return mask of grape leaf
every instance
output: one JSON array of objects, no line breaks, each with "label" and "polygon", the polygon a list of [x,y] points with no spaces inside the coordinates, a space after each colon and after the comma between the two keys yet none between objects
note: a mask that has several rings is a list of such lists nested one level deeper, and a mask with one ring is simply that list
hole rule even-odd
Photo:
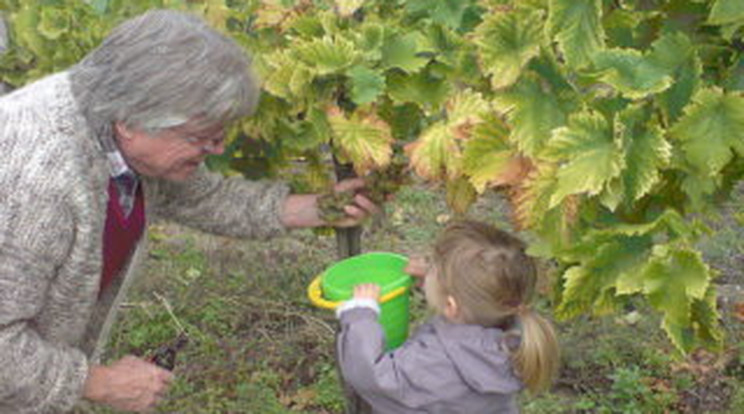
[{"label": "grape leaf", "polygon": [[450,84],[444,79],[433,77],[425,71],[410,75],[399,73],[393,73],[388,76],[387,81],[387,91],[390,97],[398,103],[405,103],[409,102],[417,104],[423,108],[437,108],[447,99],[451,89]]},{"label": "grape leaf", "polygon": [[453,179],[459,176],[460,168],[460,148],[446,123],[439,122],[426,129],[421,135],[419,139],[405,146],[405,151],[409,158],[414,171],[423,178],[433,180]]},{"label": "grape leaf", "polygon": [[703,261],[699,252],[682,247],[663,245],[657,245],[654,249],[652,258],[643,270],[639,274],[643,281],[643,292],[647,296],[649,303],[664,314],[662,326],[676,347],[684,352],[688,351],[692,348],[692,344],[691,306],[693,301],[703,299],[707,293],[710,281],[710,271]]},{"label": "grape leaf", "polygon": [[352,82],[351,94],[351,98],[357,105],[361,105],[375,101],[384,90],[385,86],[385,79],[379,72],[364,66],[356,66],[347,72]]},{"label": "grape leaf", "polygon": [[468,209],[477,199],[478,194],[469,181],[464,177],[460,177],[456,179],[448,181],[446,185],[446,200],[449,207],[458,215],[462,215],[466,213]]},{"label": "grape leaf", "polygon": [[529,12],[520,10],[490,14],[475,30],[474,41],[480,51],[482,71],[491,77],[491,82],[494,88],[502,88],[513,84],[519,77],[524,67],[531,59],[539,54],[540,47],[543,42],[542,31],[542,12],[534,10]]},{"label": "grape leaf", "polygon": [[[616,134],[623,143],[625,166],[620,176],[614,179],[618,184],[620,199],[632,203],[647,194],[660,179],[660,170],[667,165],[671,157],[672,146],[664,139],[663,130],[657,121],[647,120],[648,109],[644,106],[627,108],[615,121],[615,128]],[[607,206],[614,210],[614,206]]]},{"label": "grape leaf", "polygon": [[536,79],[521,79],[512,90],[497,95],[496,100],[497,105],[506,116],[513,128],[509,139],[518,146],[520,151],[529,156],[534,157],[543,149],[551,134],[552,130],[566,124],[566,115],[559,104],[556,95],[542,90]]},{"label": "grape leaf", "polygon": [[643,266],[648,255],[649,244],[647,239],[638,237],[627,237],[617,236],[613,240],[598,245],[586,243],[581,245],[589,247],[583,251],[589,258],[579,266],[573,266],[565,272],[563,277],[565,281],[561,302],[557,309],[557,314],[562,318],[571,318],[589,310],[607,289],[614,289],[616,280],[623,275],[637,273]]},{"label": "grape leaf", "polygon": [[391,159],[392,151],[391,144],[393,140],[389,126],[373,114],[366,114],[357,110],[348,119],[338,107],[331,107],[327,112],[328,118],[333,134],[334,142],[343,150],[345,155],[353,162],[356,172],[361,175],[372,169],[387,165]]},{"label": "grape leaf", "polygon": [[705,174],[712,175],[717,174],[733,157],[734,152],[740,155],[744,155],[744,97],[734,94],[727,94],[716,88],[710,88],[701,90],[693,99],[693,103],[687,106],[682,117],[670,130],[671,136],[682,142],[682,147],[690,164]]},{"label": "grape leaf", "polygon": [[404,4],[409,13],[425,13],[430,16],[433,21],[440,23],[452,28],[459,28],[464,14],[468,6],[468,1],[462,0],[439,0],[435,1],[427,0],[408,0],[402,3]]},{"label": "grape leaf", "polygon": [[348,17],[350,16],[361,7],[364,5],[364,0],[334,0],[335,4],[335,8],[338,13],[341,17]]},{"label": "grape leaf", "polygon": [[554,160],[563,162],[556,174],[558,181],[555,193],[551,196],[550,203],[551,208],[558,204],[567,196],[571,194],[587,193],[591,195],[599,194],[603,189],[606,183],[619,175],[624,164],[619,144],[614,138],[606,121],[602,116],[595,112],[582,112],[571,116],[568,126],[555,129],[548,145],[548,153]]},{"label": "grape leaf", "polygon": [[421,35],[416,32],[410,32],[403,34],[395,32],[390,32],[385,37],[384,43],[381,49],[381,63],[385,69],[394,68],[399,68],[406,72],[411,73],[417,72],[429,62],[429,58],[418,55],[426,50],[419,45],[424,42],[420,41]]},{"label": "grape leaf", "polygon": [[478,193],[483,193],[488,186],[494,186],[514,184],[522,179],[528,170],[521,164],[522,160],[507,142],[509,131],[503,123],[497,118],[491,118],[485,123],[478,125],[472,137],[465,143],[463,151],[463,172],[470,177],[470,182]]},{"label": "grape leaf", "polygon": [[339,36],[326,36],[299,43],[293,47],[294,52],[298,59],[309,67],[314,69],[319,75],[324,75],[341,72],[356,63],[359,53],[352,42]]},{"label": "grape leaf", "polygon": [[642,53],[633,49],[612,49],[599,51],[593,55],[594,68],[600,80],[612,86],[625,96],[631,99],[639,99],[651,94],[662,92],[672,85],[673,79],[669,70],[658,65],[653,61],[644,57]]},{"label": "grape leaf", "polygon": [[457,128],[464,124],[469,125],[473,125],[481,122],[484,115],[490,111],[490,105],[479,93],[468,90],[457,92],[446,104],[448,124],[453,128]]},{"label": "grape leaf", "polygon": [[744,24],[744,8],[742,5],[741,0],[715,0],[711,8],[707,23],[713,25],[721,25],[735,23],[740,24]]},{"label": "grape leaf", "polygon": [[547,24],[548,33],[557,41],[559,49],[570,67],[577,68],[588,65],[591,61],[594,53],[604,48],[605,44],[605,33],[601,23],[602,11],[602,0],[549,0],[549,14]]}]

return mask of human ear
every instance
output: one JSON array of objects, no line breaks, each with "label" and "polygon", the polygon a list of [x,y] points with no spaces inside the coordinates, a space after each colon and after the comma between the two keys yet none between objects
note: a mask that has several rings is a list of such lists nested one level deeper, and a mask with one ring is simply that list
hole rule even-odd
[{"label": "human ear", "polygon": [[444,314],[447,319],[454,321],[458,318],[460,313],[458,304],[454,297],[447,294],[444,306]]},{"label": "human ear", "polygon": [[116,121],[114,124],[115,135],[121,139],[127,140],[131,140],[133,137],[133,131],[128,128],[122,121]]}]

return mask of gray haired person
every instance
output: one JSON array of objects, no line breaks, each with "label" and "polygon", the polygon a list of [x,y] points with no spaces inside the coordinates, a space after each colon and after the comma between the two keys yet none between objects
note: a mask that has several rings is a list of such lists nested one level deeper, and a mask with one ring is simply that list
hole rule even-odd
[{"label": "gray haired person", "polygon": [[[67,413],[83,400],[127,411],[146,411],[155,408],[173,379],[173,374],[144,359],[128,356],[103,366],[100,357],[119,305],[131,283],[143,248],[144,230],[153,217],[162,217],[214,234],[246,238],[267,238],[285,233],[288,229],[328,225],[318,215],[317,194],[291,194],[285,183],[226,178],[203,168],[204,157],[224,151],[225,125],[254,111],[260,90],[243,51],[230,39],[209,28],[200,18],[176,11],[154,10],[120,24],[99,46],[71,69],[45,77],[0,98],[0,367],[0,413]],[[354,226],[378,208],[359,193],[345,209],[347,217],[331,225]],[[356,191],[365,185],[360,178],[337,183],[336,191]]]}]

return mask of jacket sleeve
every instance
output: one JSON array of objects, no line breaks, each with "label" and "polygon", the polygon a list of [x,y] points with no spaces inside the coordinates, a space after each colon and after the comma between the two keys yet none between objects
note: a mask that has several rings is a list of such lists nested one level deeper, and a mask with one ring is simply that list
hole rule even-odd
[{"label": "jacket sleeve", "polygon": [[374,311],[368,308],[354,308],[342,313],[340,317],[341,329],[337,339],[337,350],[340,367],[344,380],[358,393],[374,407],[395,407],[420,408],[437,399],[436,377],[433,381],[426,379],[432,375],[425,371],[437,364],[437,356],[425,343],[414,337],[405,342],[402,346],[392,351],[386,352],[383,330]]},{"label": "jacket sleeve", "polygon": [[49,413],[69,411],[81,397],[83,387],[88,371],[87,357],[79,350],[69,346],[51,343],[39,335],[33,322],[44,305],[48,295],[63,294],[50,289],[50,284],[65,252],[65,246],[74,233],[69,226],[60,226],[59,221],[69,220],[59,206],[45,202],[42,196],[36,196],[33,205],[38,208],[30,209],[30,203],[24,203],[22,208],[15,208],[17,199],[0,204],[0,299],[0,399],[0,413]]},{"label": "jacket sleeve", "polygon": [[174,220],[190,227],[219,235],[248,238],[263,239],[278,235],[286,231],[279,219],[283,204],[289,192],[288,186],[282,183],[265,181],[253,181],[237,177],[225,177],[220,174],[208,171],[202,166],[191,178],[182,182],[169,182],[161,180],[148,182],[154,190],[147,193],[146,202],[152,204],[152,212],[160,217]]}]

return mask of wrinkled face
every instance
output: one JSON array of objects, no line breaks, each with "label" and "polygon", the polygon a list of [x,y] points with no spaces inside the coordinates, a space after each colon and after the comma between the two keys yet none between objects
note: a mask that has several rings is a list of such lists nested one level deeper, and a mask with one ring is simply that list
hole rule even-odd
[{"label": "wrinkled face", "polygon": [[190,177],[196,171],[207,155],[212,154],[221,154],[224,150],[224,126],[217,124],[206,127],[190,122],[182,125],[166,129],[150,134],[140,130],[129,128],[117,123],[115,130],[118,144],[123,156],[132,169],[138,173],[146,176],[175,181],[182,181]]}]

